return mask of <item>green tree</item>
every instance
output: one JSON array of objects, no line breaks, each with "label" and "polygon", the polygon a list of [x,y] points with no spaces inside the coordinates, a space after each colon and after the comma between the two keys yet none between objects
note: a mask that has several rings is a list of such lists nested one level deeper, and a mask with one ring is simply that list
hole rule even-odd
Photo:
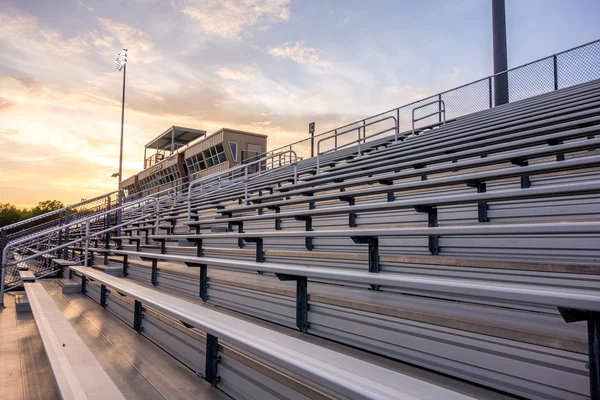
[{"label": "green tree", "polygon": [[31,209],[32,216],[37,216],[66,207],[63,203],[57,200],[47,200],[39,202],[37,206]]},{"label": "green tree", "polygon": [[23,208],[22,210],[13,205],[8,203],[0,203],[0,227],[8,225],[34,217],[48,213],[65,207],[64,203],[57,200],[46,200],[38,203],[38,205],[30,209]]},{"label": "green tree", "polygon": [[12,224],[21,220],[22,214],[22,210],[17,209],[14,205],[7,203],[0,203],[0,227],[3,226]]}]

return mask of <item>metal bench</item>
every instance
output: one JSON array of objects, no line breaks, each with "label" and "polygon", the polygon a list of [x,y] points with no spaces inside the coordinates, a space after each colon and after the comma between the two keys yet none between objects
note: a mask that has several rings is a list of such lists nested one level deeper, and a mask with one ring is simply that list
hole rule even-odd
[{"label": "metal bench", "polygon": [[24,285],[32,312],[46,352],[60,394],[62,399],[126,399],[60,311],[40,282]]},{"label": "metal bench", "polygon": [[71,268],[78,274],[95,281],[135,300],[136,304],[135,308],[142,311],[142,306],[146,305],[177,319],[189,327],[194,327],[207,332],[206,356],[204,379],[216,385],[218,374],[218,341],[223,340],[311,381],[315,382],[340,395],[355,399],[389,399],[414,398],[464,399],[469,397],[352,357],[301,340],[202,306],[191,303],[181,299],[89,268],[76,266]]}]

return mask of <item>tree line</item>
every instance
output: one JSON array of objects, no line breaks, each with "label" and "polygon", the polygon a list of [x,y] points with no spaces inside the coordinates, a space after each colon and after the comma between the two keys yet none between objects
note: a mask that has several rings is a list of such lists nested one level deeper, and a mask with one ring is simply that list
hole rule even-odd
[{"label": "tree line", "polygon": [[30,208],[19,208],[9,203],[0,203],[0,228],[4,226],[8,225],[34,217],[45,214],[52,211],[66,207],[63,202],[56,200],[47,200],[39,202],[37,206]]}]

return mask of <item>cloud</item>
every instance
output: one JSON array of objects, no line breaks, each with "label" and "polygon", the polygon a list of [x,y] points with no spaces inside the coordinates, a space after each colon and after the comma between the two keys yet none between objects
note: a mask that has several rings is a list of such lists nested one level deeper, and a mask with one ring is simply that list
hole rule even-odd
[{"label": "cloud", "polygon": [[[157,51],[154,43],[148,34],[134,27],[117,22],[107,18],[97,18],[97,20],[105,31],[111,35],[119,42],[121,46],[128,49],[129,56],[129,61],[144,63],[150,63],[161,60],[162,56]],[[104,36],[103,37],[96,34],[92,36],[95,45],[106,48],[116,53],[114,49],[114,42],[111,38]]]},{"label": "cloud", "polygon": [[19,130],[13,129],[4,128],[0,128],[0,135],[8,136],[12,136],[18,134],[19,132]]},{"label": "cloud", "polygon": [[233,69],[226,67],[224,67],[217,71],[217,75],[224,79],[236,81],[249,81],[255,78],[257,74],[255,67],[248,67],[241,69]]},{"label": "cloud", "polygon": [[0,112],[5,112],[10,110],[14,108],[14,103],[13,103],[6,99],[2,97],[0,97]]},{"label": "cloud", "polygon": [[323,73],[332,72],[334,68],[332,63],[326,60],[322,60],[318,50],[310,47],[306,47],[304,41],[296,41],[295,43],[289,42],[283,44],[269,49],[268,53],[276,58],[287,59],[307,66],[311,72],[318,73]]},{"label": "cloud", "polygon": [[433,94],[432,89],[425,86],[403,85],[396,86],[389,86],[384,89],[384,94],[389,97],[393,99],[397,104],[407,103],[419,100],[427,97]]},{"label": "cloud", "polygon": [[290,17],[290,6],[291,0],[171,0],[173,9],[196,21],[207,34],[228,39],[239,39],[249,34],[249,29],[265,30],[269,29],[271,25],[288,21]]}]

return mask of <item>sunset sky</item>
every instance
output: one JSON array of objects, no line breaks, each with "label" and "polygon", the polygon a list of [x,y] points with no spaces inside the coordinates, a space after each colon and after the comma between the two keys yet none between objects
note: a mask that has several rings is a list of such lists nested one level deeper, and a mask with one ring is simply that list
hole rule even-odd
[{"label": "sunset sky", "polygon": [[[29,207],[42,200],[55,199],[71,203],[116,189],[116,179],[109,176],[118,170],[122,75],[115,68],[115,57],[122,47],[129,48],[125,133],[124,178],[142,169],[143,145],[172,125],[187,126],[212,132],[224,126],[268,134],[271,148],[306,136],[308,122],[317,121],[317,131],[323,131],[485,76],[492,73],[491,1],[487,0],[385,0],[29,0],[0,0],[0,201]],[[507,18],[509,65],[513,67],[600,38],[600,1],[594,0],[507,0]]]}]

